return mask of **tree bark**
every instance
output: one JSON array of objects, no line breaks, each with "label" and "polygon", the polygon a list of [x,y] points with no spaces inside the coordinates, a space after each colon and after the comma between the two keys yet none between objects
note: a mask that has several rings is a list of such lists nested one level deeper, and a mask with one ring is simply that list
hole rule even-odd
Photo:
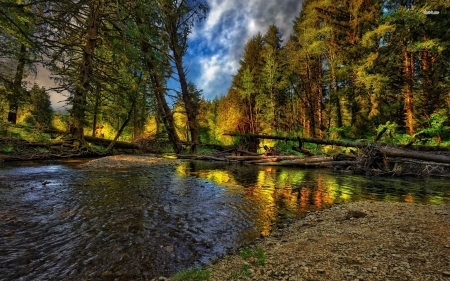
[{"label": "tree bark", "polygon": [[440,155],[435,155],[421,152],[413,151],[401,150],[393,148],[389,148],[386,147],[378,149],[388,157],[395,157],[408,158],[434,162],[441,163],[445,163],[450,164],[450,156]]},{"label": "tree bark", "polygon": [[197,119],[196,117],[197,111],[196,113],[195,107],[190,94],[188,90],[188,87],[185,72],[183,66],[182,60],[182,56],[174,52],[175,62],[178,74],[182,92],[182,96],[187,117],[189,129],[191,137],[191,143],[192,143],[190,151],[192,153],[197,153],[197,148],[200,143],[200,139]]},{"label": "tree bark", "polygon": [[405,79],[406,83],[405,88],[405,106],[406,124],[408,131],[409,135],[413,136],[414,132],[413,106],[413,84],[414,78],[413,67],[415,66],[411,65],[414,59],[413,54],[408,52],[407,47],[405,47],[404,53]]},{"label": "tree bark", "polygon": [[100,105],[100,85],[97,85],[96,91],[95,102],[93,112],[93,116],[92,133],[92,137],[95,137],[96,135],[97,120],[98,116],[98,112]]},{"label": "tree bark", "polygon": [[118,131],[112,142],[109,144],[104,153],[107,154],[111,153],[110,152],[113,148],[121,134],[129,122],[131,118],[132,114],[136,101],[136,99],[134,98],[131,105],[129,110],[127,114],[127,117]]},{"label": "tree bark", "polygon": [[9,100],[9,104],[8,121],[15,125],[17,122],[17,116],[19,105],[19,101],[21,100],[23,91],[22,87],[22,83],[23,79],[25,66],[26,62],[26,54],[27,50],[25,45],[21,44],[17,63],[16,72],[12,86],[13,93]]},{"label": "tree bark", "polygon": [[102,0],[93,1],[87,21],[86,36],[80,65],[80,72],[73,96],[73,102],[69,117],[69,131],[73,137],[79,140],[83,143],[84,141],[84,136],[85,114],[87,102],[87,95],[90,84],[90,79],[92,75],[94,54],[98,37],[100,22],[100,12],[102,8]]},{"label": "tree bark", "polygon": [[[175,153],[179,154],[182,150],[182,145],[175,129],[175,125],[173,115],[169,107],[165,98],[165,94],[161,80],[158,74],[158,70],[153,60],[152,51],[150,46],[145,40],[146,37],[143,34],[140,39],[141,41],[141,49],[144,55],[144,63],[150,75],[150,80],[152,85],[153,91],[155,95],[157,108],[158,113],[157,114],[162,120],[168,135],[169,140],[172,144]],[[139,25],[143,25],[144,21],[140,17],[136,17],[136,21]],[[158,120],[155,121],[158,123]]]},{"label": "tree bark", "polygon": [[[179,154],[182,150],[182,146],[179,138],[175,129],[174,120],[173,115],[168,105],[163,92],[161,83],[159,79],[156,75],[152,75],[151,78],[156,98],[158,111],[162,119],[168,135],[168,137],[171,143],[175,153]],[[152,64],[149,60],[146,64],[150,65]],[[153,67],[149,69],[154,71]]]}]

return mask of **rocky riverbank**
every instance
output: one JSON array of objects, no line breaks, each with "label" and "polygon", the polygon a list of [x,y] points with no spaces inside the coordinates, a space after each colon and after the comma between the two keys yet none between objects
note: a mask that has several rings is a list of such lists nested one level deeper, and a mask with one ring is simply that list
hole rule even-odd
[{"label": "rocky riverbank", "polygon": [[262,239],[257,245],[265,250],[266,258],[265,265],[258,265],[257,261],[252,259],[244,260],[239,253],[221,259],[209,267],[212,272],[210,280],[340,280],[450,280],[450,205],[424,205],[408,203],[360,202],[334,206],[329,209],[309,214],[303,219]]}]

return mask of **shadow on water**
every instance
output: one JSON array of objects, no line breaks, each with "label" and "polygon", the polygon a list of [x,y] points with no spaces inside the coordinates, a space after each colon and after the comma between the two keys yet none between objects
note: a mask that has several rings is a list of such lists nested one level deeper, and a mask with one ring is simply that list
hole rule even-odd
[{"label": "shadow on water", "polygon": [[81,169],[78,162],[47,162],[6,165],[0,167],[0,275],[7,280],[31,280],[42,279],[75,280],[111,280],[150,279],[157,276],[172,274],[180,269],[209,262],[252,241],[261,235],[266,235],[275,227],[283,227],[288,223],[303,216],[307,212],[329,207],[334,204],[355,201],[394,201],[433,204],[450,204],[450,190],[446,181],[435,179],[411,179],[371,178],[349,175],[339,175],[320,170],[305,170],[190,161],[175,167],[159,167],[102,171]]}]

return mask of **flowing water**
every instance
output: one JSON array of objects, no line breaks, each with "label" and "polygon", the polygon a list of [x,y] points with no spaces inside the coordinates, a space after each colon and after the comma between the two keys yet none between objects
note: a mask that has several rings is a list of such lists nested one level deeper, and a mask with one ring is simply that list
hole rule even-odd
[{"label": "flowing water", "polygon": [[81,169],[78,161],[1,164],[0,172],[0,280],[144,280],[172,274],[182,269],[207,263],[267,234],[275,227],[283,227],[308,212],[326,208],[334,204],[355,201],[387,201],[414,202],[428,204],[450,204],[450,185],[447,180],[433,179],[397,179],[335,174],[324,170],[264,167],[203,162],[185,162],[177,167],[158,167],[101,171]]}]

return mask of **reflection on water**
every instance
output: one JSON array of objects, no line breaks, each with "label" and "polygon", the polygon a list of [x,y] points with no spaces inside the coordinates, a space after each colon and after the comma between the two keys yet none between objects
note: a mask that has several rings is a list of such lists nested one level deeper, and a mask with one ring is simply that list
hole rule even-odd
[{"label": "reflection on water", "polygon": [[175,168],[160,167],[99,171],[81,170],[76,162],[41,162],[37,163],[2,164],[0,170],[0,276],[6,280],[35,280],[39,279],[68,280],[145,280],[158,276],[172,274],[180,269],[208,262],[271,231],[274,226],[282,226],[310,211],[321,209],[336,203],[365,200],[374,201],[399,201],[438,204],[450,204],[450,192],[447,181],[432,179],[421,180],[382,178],[371,178],[347,175],[338,175],[319,170],[306,170],[201,162],[186,162]]},{"label": "reflection on water", "polygon": [[236,164],[228,165],[220,163],[196,162],[186,162],[177,168],[177,173],[182,176],[194,176],[212,181],[221,186],[225,187],[227,193],[236,195],[241,194],[245,199],[262,203],[258,217],[270,217],[271,221],[259,226],[263,234],[269,232],[274,221],[280,226],[288,220],[299,218],[307,212],[326,208],[333,204],[357,201],[380,201],[434,204],[450,204],[450,189],[446,180],[432,179],[364,177],[356,175],[336,174],[325,170],[286,168]]}]

